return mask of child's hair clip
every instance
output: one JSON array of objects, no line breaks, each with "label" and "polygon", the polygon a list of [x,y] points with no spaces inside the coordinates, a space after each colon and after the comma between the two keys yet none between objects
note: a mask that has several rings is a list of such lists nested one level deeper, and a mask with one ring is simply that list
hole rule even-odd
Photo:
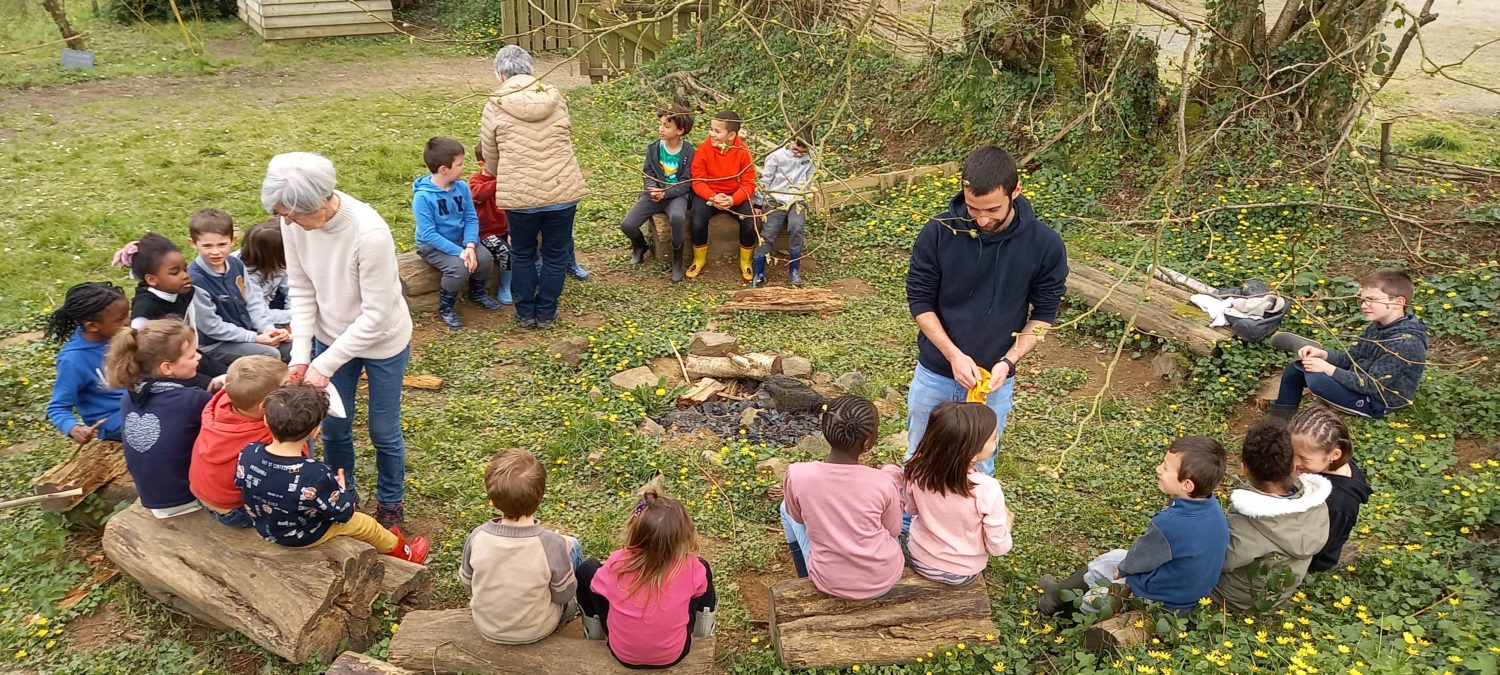
[{"label": "child's hair clip", "polygon": [[138,252],[138,240],[133,240],[126,244],[114,254],[111,263],[114,266],[128,269],[131,268],[134,255]]},{"label": "child's hair clip", "polygon": [[635,507],[631,516],[632,519],[641,515],[648,505],[648,501],[644,498],[642,498]]}]

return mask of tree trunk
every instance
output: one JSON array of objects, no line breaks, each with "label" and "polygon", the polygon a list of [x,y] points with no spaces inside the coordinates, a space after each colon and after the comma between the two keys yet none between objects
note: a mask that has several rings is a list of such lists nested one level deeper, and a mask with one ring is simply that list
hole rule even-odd
[{"label": "tree trunk", "polygon": [[207,623],[238,631],[258,645],[298,665],[316,658],[326,663],[346,648],[363,651],[371,644],[379,623],[370,608],[382,588],[385,566],[371,546],[343,536],[319,545],[299,548],[282,547],[262,540],[253,529],[234,529],[213,521],[205,512],[196,512],[160,521],[138,503],[111,518],[104,529],[103,548],[111,561],[157,600]]},{"label": "tree trunk", "polygon": [[61,0],[42,0],[42,5],[52,17],[68,47],[77,50],[82,51],[86,49],[84,41],[72,27],[67,17]]},{"label": "tree trunk", "polygon": [[728,302],[718,308],[722,312],[755,311],[773,313],[791,313],[796,314],[817,313],[823,315],[841,312],[844,308],[844,299],[832,290],[817,288],[798,288],[777,286],[754,289],[747,289],[732,293]]},{"label": "tree trunk", "polygon": [[[583,673],[605,675],[624,675],[637,672],[620,665],[610,654],[604,641],[589,641],[582,638],[581,623],[576,619],[551,636],[529,645],[502,645],[485,640],[475,628],[468,608],[436,611],[413,611],[406,614],[390,642],[388,660],[391,664],[425,674],[468,673],[543,675]],[[677,665],[670,669],[671,673],[713,673],[715,640],[710,638],[692,638],[690,653]]]},{"label": "tree trunk", "polygon": [[990,55],[1000,59],[1005,67],[1032,72],[1045,65],[1062,76],[1077,70],[1077,47],[1082,46],[1085,33],[1098,33],[1097,25],[1086,17],[1099,0],[980,0],[971,4],[962,15],[965,34],[976,36],[977,43]]},{"label": "tree trunk", "polygon": [[1090,305],[1114,314],[1145,332],[1172,341],[1185,344],[1192,353],[1203,356],[1211,356],[1217,353],[1218,342],[1229,338],[1228,334],[1208,327],[1208,316],[1196,307],[1176,302],[1172,293],[1146,290],[1133,283],[1122,281],[1109,274],[1077,262],[1069,262],[1070,271],[1066,291],[1077,296]]},{"label": "tree trunk", "polygon": [[416,675],[414,671],[401,668],[360,653],[346,651],[337,658],[330,666],[324,675]]},{"label": "tree trunk", "polygon": [[771,639],[783,665],[789,668],[848,668],[857,664],[908,664],[941,646],[964,642],[976,643],[997,632],[990,613],[990,602],[982,579],[959,588],[923,579],[908,570],[891,590],[879,598],[860,601],[841,600],[821,593],[808,578],[778,582],[771,590]]},{"label": "tree trunk", "polygon": [[750,379],[762,381],[775,374],[780,372],[780,359],[777,355],[766,353],[753,353],[742,355],[735,355],[723,357],[707,357],[690,354],[685,357],[685,366],[690,378],[739,379]]}]

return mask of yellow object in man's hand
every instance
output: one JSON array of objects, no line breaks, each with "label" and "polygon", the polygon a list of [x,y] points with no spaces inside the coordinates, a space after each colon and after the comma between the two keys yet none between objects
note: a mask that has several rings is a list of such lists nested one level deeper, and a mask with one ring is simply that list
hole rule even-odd
[{"label": "yellow object in man's hand", "polygon": [[979,377],[975,386],[969,389],[967,393],[966,402],[985,404],[990,390],[991,372],[983,367],[978,367]]}]

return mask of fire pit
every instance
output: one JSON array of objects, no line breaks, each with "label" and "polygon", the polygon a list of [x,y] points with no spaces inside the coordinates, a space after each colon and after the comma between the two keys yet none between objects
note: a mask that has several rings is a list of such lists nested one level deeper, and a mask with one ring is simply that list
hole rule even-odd
[{"label": "fire pit", "polygon": [[672,434],[690,434],[700,429],[707,429],[721,438],[738,438],[775,447],[792,446],[808,435],[819,431],[822,397],[805,384],[793,378],[775,374],[763,384],[752,380],[737,380],[714,398],[653,418]]}]

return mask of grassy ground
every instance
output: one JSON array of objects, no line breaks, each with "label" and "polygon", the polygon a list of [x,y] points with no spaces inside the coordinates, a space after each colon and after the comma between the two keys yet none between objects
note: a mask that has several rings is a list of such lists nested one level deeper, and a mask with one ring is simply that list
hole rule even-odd
[{"label": "grassy ground", "polygon": [[[935,651],[930,663],[909,669],[865,668],[861,672],[1095,671],[1174,672],[1494,672],[1500,639],[1493,617],[1498,468],[1489,440],[1500,434],[1500,399],[1484,385],[1500,348],[1490,310],[1500,298],[1495,248],[1439,239],[1419,261],[1421,313],[1442,345],[1417,408],[1384,422],[1356,424],[1356,454],[1377,487],[1342,569],[1312,578],[1294,604],[1257,619],[1199,610],[1190,624],[1162,615],[1158,644],[1105,661],[1081,652],[1081,630],[1035,616],[1035,579],[1131,541],[1162,502],[1150,476],[1164,444],[1182,434],[1214,434],[1230,444],[1252,414],[1242,404],[1281,357],[1260,347],[1230,349],[1221,359],[1187,359],[1184,382],[1165,384],[1145,364],[1162,343],[1077,307],[1027,364],[997,470],[1018,519],[1015,552],[993,561],[986,575],[998,630],[993,640]],[[520,445],[546,458],[551,478],[541,518],[580,537],[590,556],[610,551],[635,486],[660,469],[693,512],[722,586],[720,661],[729,673],[774,672],[763,613],[766,584],[790,575],[760,459],[814,459],[799,451],[721,439],[642,437],[633,430],[643,414],[660,410],[670,393],[613,391],[606,378],[622,369],[664,359],[695,330],[711,325],[753,348],[794,350],[831,375],[857,370],[869,376],[868,396],[904,391],[915,357],[903,293],[906,250],[919,227],[958,187],[950,177],[891,194],[877,206],[811,222],[811,283],[839,288],[851,298],[845,313],[824,318],[716,315],[712,310],[739,282],[725,263],[693,284],[669,285],[662,264],[629,270],[614,227],[632,193],[638,151],[654,128],[648,98],[627,82],[570,93],[577,145],[594,194],[579,211],[580,253],[598,279],[566,286],[562,325],[541,335],[517,330],[508,315],[467,314],[472,326],[453,333],[420,316],[412,372],[443,376],[442,391],[412,392],[403,416],[409,450],[409,513],[415,528],[432,536],[439,602],[462,606],[455,570],[466,532],[491,515],[481,488],[483,462],[497,449]],[[225,208],[244,226],[261,218],[256,188],[272,153],[309,148],[335,160],[343,189],[373,204],[392,224],[401,248],[410,248],[409,181],[421,172],[417,149],[429,135],[472,136],[478,104],[462,97],[487,86],[484,62],[390,41],[261,48],[223,24],[222,54],[273,52],[274,58],[237,60],[234,72],[196,78],[86,83],[0,102],[0,161],[29,171],[5,176],[0,208],[6,274],[0,275],[0,323],[10,335],[34,327],[70,283],[85,279],[126,280],[105,265],[112,250],[149,227],[184,241],[186,214],[205,205]],[[95,531],[28,508],[0,514],[0,665],[25,672],[297,672],[238,636],[207,629],[145,597],[127,580],[91,587],[87,581],[102,568]],[[1276,208],[1229,212],[1163,232],[1164,261],[1210,280],[1264,277],[1307,299],[1292,324],[1338,344],[1356,329],[1347,274],[1403,255],[1388,231],[1356,216]],[[40,414],[50,387],[53,347],[22,338],[1,346],[0,497],[25,495],[31,478],[66,452]],[[1027,176],[1028,193],[1078,256],[1089,250],[1129,261],[1150,234],[1080,221],[1115,214],[1123,156],[1101,153],[1096,162]],[[1304,199],[1310,188],[1294,176],[1201,184],[1194,205]],[[1404,180],[1378,189],[1386,200],[1438,210],[1478,207],[1495,196],[1469,186]],[[591,346],[576,370],[551,362],[546,345],[569,335],[587,335]],[[901,405],[882,403],[882,433],[904,429]],[[882,444],[870,461],[891,460],[900,449]],[[368,476],[374,459],[362,448],[359,470]],[[54,77],[38,65],[29,77]],[[77,588],[81,602],[61,604]]]}]

